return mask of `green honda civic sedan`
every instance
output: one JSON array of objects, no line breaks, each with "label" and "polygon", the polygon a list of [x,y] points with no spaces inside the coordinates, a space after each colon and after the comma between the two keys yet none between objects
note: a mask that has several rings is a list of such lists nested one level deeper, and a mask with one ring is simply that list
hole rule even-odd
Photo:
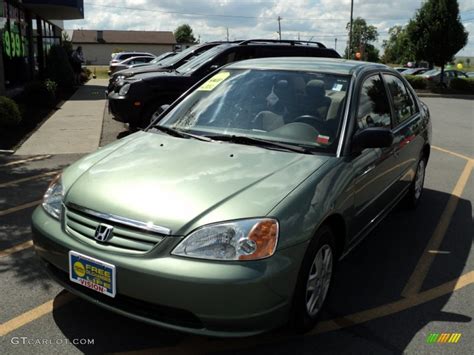
[{"label": "green honda civic sedan", "polygon": [[48,273],[67,290],[102,307],[126,316],[171,329],[212,336],[248,336],[287,324],[299,331],[309,330],[317,321],[330,287],[335,264],[357,244],[401,201],[407,207],[415,207],[422,195],[425,170],[430,154],[431,126],[429,111],[402,76],[385,65],[335,59],[290,57],[258,59],[233,63],[212,74],[192,88],[164,111],[146,130],[135,133],[77,161],[55,178],[46,192],[42,205],[34,211],[32,226],[36,253],[43,262]]}]

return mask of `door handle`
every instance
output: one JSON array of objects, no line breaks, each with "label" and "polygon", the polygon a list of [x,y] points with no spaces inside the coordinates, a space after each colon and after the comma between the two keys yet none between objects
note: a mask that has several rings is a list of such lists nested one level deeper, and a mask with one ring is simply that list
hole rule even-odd
[{"label": "door handle", "polygon": [[371,164],[373,165],[370,165],[367,167],[365,169],[361,174],[361,176],[365,175],[374,169],[375,169],[376,165],[375,164]]}]

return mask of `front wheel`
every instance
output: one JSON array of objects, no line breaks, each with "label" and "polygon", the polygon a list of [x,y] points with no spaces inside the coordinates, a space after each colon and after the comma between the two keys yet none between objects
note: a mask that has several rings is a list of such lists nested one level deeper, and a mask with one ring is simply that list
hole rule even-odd
[{"label": "front wheel", "polygon": [[330,287],[333,275],[336,254],[335,251],[335,245],[333,231],[327,226],[323,226],[318,231],[309,246],[303,261],[293,299],[293,307],[291,315],[290,324],[291,328],[299,332],[304,332],[309,330],[316,324]]}]

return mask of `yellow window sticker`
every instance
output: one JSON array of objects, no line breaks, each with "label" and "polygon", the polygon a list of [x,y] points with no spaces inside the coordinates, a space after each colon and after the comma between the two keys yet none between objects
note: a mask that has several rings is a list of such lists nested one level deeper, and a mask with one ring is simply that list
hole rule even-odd
[{"label": "yellow window sticker", "polygon": [[215,89],[220,83],[230,76],[230,72],[223,71],[218,73],[212,77],[203,84],[197,89],[200,91],[211,91]]}]

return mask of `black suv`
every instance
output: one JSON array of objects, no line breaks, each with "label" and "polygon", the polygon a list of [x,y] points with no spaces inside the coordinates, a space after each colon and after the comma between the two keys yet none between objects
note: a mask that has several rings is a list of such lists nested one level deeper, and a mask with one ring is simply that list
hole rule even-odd
[{"label": "black suv", "polygon": [[173,70],[177,68],[208,50],[216,46],[227,42],[217,41],[212,42],[208,42],[190,47],[175,55],[164,59],[156,63],[138,67],[135,67],[119,71],[110,76],[107,92],[112,92],[115,86],[120,83],[123,79],[139,74],[145,73],[165,71]]},{"label": "black suv", "polygon": [[162,105],[170,104],[188,89],[200,80],[222,66],[229,63],[252,58],[275,57],[319,57],[340,58],[339,54],[333,49],[329,49],[319,42],[265,40],[255,39],[234,43],[227,43],[219,45],[209,50],[171,72],[146,73],[140,74],[121,80],[108,95],[110,112],[120,121],[126,122],[133,128],[147,125]]}]

